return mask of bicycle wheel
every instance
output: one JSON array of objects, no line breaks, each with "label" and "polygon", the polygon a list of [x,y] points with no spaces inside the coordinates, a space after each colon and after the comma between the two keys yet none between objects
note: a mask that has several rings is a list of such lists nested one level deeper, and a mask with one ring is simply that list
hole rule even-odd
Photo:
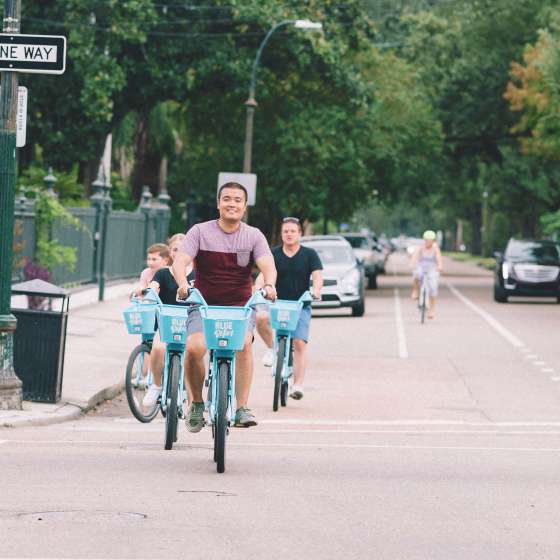
[{"label": "bicycle wheel", "polygon": [[286,337],[281,337],[278,341],[277,351],[275,365],[274,387],[273,402],[273,411],[278,411],[278,406],[282,381],[282,374],[284,363],[285,352],[286,344]]},{"label": "bicycle wheel", "polygon": [[170,450],[177,438],[178,408],[178,391],[180,368],[180,357],[176,354],[171,356],[169,364],[169,373],[167,383],[167,396],[166,419],[165,442],[165,449]]},{"label": "bicycle wheel", "polygon": [[426,307],[426,299],[427,299],[425,287],[423,285],[421,292],[421,303],[420,307],[421,321],[422,325],[425,321]]},{"label": "bicycle wheel", "polygon": [[143,407],[142,402],[148,388],[148,372],[146,366],[146,359],[150,354],[151,348],[148,344],[142,343],[134,348],[130,355],[127,365],[125,379],[125,387],[126,395],[129,407],[132,413],[137,420],[143,423],[148,423],[157,415],[158,409],[158,405],[157,401],[149,410]]},{"label": "bicycle wheel", "polygon": [[[283,377],[280,395],[280,403],[282,407],[287,407],[289,388],[289,380],[284,378]],[[288,362],[288,368],[293,372],[293,339],[290,339],[290,346]]]},{"label": "bicycle wheel", "polygon": [[224,361],[219,364],[218,377],[217,381],[218,385],[216,409],[215,427],[214,434],[214,457],[217,464],[217,472],[222,474],[225,470],[225,451],[227,427],[228,390],[229,386],[229,374],[230,362]]}]

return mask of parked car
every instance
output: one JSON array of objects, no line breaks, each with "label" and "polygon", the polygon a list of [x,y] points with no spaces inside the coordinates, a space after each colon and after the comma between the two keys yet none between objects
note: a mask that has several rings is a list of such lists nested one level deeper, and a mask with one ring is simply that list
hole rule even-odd
[{"label": "parked car", "polygon": [[373,289],[377,289],[377,278],[380,268],[384,269],[384,257],[377,248],[372,238],[366,234],[356,233],[343,233],[342,235],[351,245],[356,257],[364,267],[365,274],[368,280],[368,288]]},{"label": "parked car", "polygon": [[323,267],[324,286],[322,291],[321,300],[313,302],[312,306],[316,308],[329,308],[350,307],[354,316],[363,316],[365,311],[365,276],[363,266],[358,262],[348,241],[341,236],[307,236],[302,238],[302,244],[317,251],[321,260]]},{"label": "parked car", "polygon": [[494,288],[494,300],[505,304],[510,296],[520,296],[555,297],[560,303],[560,244],[547,240],[512,239],[508,243],[504,253],[496,253],[496,270]]}]

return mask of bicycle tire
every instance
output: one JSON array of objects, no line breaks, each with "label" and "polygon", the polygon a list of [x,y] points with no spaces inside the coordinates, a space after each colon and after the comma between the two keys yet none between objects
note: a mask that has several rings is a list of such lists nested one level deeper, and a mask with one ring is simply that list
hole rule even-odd
[{"label": "bicycle tire", "polygon": [[147,344],[141,343],[133,349],[129,357],[126,369],[125,378],[125,389],[128,405],[134,417],[141,423],[149,423],[154,419],[158,412],[159,406],[157,401],[152,410],[146,411],[142,404],[143,392],[134,387],[133,381],[135,374],[135,364],[137,359],[140,354],[144,353],[149,355],[151,351],[151,347]]},{"label": "bicycle tire", "polygon": [[169,372],[167,384],[167,401],[165,439],[165,449],[168,450],[172,449],[173,445],[177,438],[178,410],[178,391],[180,368],[180,357],[175,354],[171,356],[169,364]]},{"label": "bicycle tire", "polygon": [[274,387],[273,400],[273,411],[277,411],[279,402],[281,388],[282,382],[282,374],[284,363],[286,343],[286,337],[281,337],[278,341],[277,351],[275,365]]},{"label": "bicycle tire", "polygon": [[288,381],[283,381],[282,383],[280,395],[280,403],[282,407],[286,407],[287,406],[288,398],[288,393],[289,385]]},{"label": "bicycle tire", "polygon": [[424,324],[425,320],[426,308],[426,291],[423,287],[421,293],[421,306],[420,310],[421,316],[421,324]]},{"label": "bicycle tire", "polygon": [[219,364],[218,373],[218,384],[215,425],[214,450],[215,461],[217,465],[217,472],[222,474],[225,470],[225,466],[227,423],[228,392],[229,386],[229,376],[231,364],[229,361],[223,361]]}]

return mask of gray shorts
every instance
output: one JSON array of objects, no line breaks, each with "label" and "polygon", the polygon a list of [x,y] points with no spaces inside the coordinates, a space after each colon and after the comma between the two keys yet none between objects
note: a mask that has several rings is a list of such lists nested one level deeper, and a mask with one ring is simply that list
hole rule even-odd
[{"label": "gray shorts", "polygon": [[[203,332],[203,323],[199,308],[193,307],[195,308],[190,309],[188,313],[186,327],[187,325],[187,336],[197,333]],[[253,310],[249,317],[247,328],[247,332],[253,332],[255,328],[256,319],[256,315]]]}]

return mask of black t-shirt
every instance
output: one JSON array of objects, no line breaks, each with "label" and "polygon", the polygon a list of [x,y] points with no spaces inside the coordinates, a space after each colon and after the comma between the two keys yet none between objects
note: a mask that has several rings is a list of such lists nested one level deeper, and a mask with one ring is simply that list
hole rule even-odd
[{"label": "black t-shirt", "polygon": [[297,253],[289,258],[284,252],[282,246],[272,248],[272,252],[274,259],[278,275],[276,285],[277,293],[279,299],[290,300],[298,300],[305,291],[309,289],[311,273],[317,270],[322,270],[322,263],[316,251],[308,247],[301,246]]},{"label": "black t-shirt", "polygon": [[181,303],[176,301],[178,286],[169,268],[161,268],[154,274],[153,281],[158,283],[160,288],[159,295],[162,303],[172,305],[186,305],[185,303]]}]

